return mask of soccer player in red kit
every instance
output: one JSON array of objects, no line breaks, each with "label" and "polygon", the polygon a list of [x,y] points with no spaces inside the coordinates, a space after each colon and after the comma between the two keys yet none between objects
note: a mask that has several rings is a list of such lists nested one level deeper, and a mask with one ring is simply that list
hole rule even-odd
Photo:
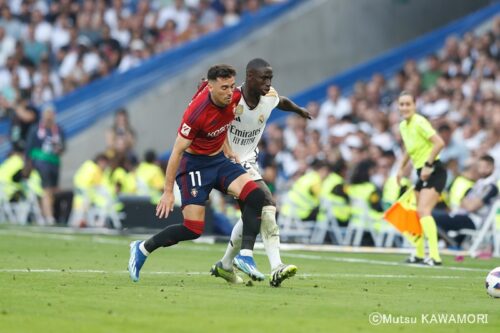
[{"label": "soccer player in red kit", "polygon": [[[235,69],[228,65],[215,65],[209,69],[207,76],[208,81],[200,87],[185,111],[167,167],[164,192],[156,209],[156,215],[160,218],[167,217],[173,209],[174,203],[173,185],[175,179],[180,189],[184,221],[180,224],[171,225],[145,241],[133,241],[130,246],[130,256],[128,268],[131,279],[136,283],[139,278],[139,273],[148,255],[160,247],[169,247],[181,241],[196,239],[202,234],[204,228],[205,206],[210,192],[214,188],[224,193],[228,193],[245,202],[245,208],[242,214],[243,224],[243,236],[240,254],[245,260],[249,267],[257,270],[253,257],[253,248],[256,237],[260,230],[260,218],[265,197],[264,193],[240,164],[235,163],[225,156],[223,150],[228,129],[235,116],[235,109],[241,97],[241,92],[235,88]],[[224,271],[233,283],[242,283],[242,279],[232,269]]]}]

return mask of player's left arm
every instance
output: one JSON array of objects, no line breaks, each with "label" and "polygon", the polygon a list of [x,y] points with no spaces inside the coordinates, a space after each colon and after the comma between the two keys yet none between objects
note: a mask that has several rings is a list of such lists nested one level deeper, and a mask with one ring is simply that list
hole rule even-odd
[{"label": "player's left arm", "polygon": [[306,108],[302,107],[299,106],[287,97],[283,96],[279,96],[279,102],[277,106],[278,109],[288,112],[293,112],[304,118],[308,119],[312,119],[311,115],[309,113]]}]

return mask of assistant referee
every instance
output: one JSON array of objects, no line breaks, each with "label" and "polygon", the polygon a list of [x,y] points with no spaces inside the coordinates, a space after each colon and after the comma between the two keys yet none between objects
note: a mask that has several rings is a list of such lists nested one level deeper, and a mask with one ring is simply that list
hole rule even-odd
[{"label": "assistant referee", "polygon": [[403,91],[398,97],[398,108],[403,119],[400,124],[400,131],[405,151],[403,155],[402,162],[397,175],[398,183],[403,176],[406,166],[410,159],[417,173],[419,179],[415,185],[415,189],[417,201],[417,211],[424,235],[428,242],[429,252],[429,257],[425,259],[425,245],[423,236],[416,237],[409,235],[405,235],[416,248],[415,254],[411,255],[406,262],[434,266],[441,265],[442,261],[439,254],[437,229],[435,221],[431,214],[433,209],[439,200],[440,194],[445,187],[447,174],[445,169],[439,159],[439,154],[445,145],[443,140],[438,134],[426,118],[416,113],[415,97],[410,93]]}]

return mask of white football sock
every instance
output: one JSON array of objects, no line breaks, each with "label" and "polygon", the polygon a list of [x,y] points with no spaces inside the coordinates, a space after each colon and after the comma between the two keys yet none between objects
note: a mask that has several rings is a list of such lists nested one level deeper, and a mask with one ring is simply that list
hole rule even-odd
[{"label": "white football sock", "polygon": [[139,246],[140,251],[146,256],[148,256],[150,253],[145,249],[144,244],[146,242],[142,241]]},{"label": "white football sock", "polygon": [[225,254],[221,260],[223,268],[227,270],[231,269],[233,260],[238,253],[241,247],[242,239],[243,220],[240,218],[233,228],[231,235],[230,241],[228,244]]},{"label": "white football sock", "polygon": [[253,250],[247,249],[242,249],[241,251],[240,249],[240,254],[243,256],[248,256],[253,257]]},{"label": "white football sock", "polygon": [[272,206],[264,206],[262,212],[262,217],[261,228],[260,230],[262,239],[272,270],[282,264],[280,253],[280,243],[279,228],[276,221],[276,207]]}]

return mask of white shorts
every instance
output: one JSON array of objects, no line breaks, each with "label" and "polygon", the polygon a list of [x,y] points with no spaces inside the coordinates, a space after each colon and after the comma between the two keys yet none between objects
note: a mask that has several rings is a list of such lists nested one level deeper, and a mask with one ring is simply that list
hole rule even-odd
[{"label": "white shorts", "polygon": [[255,181],[261,180],[263,179],[260,173],[260,170],[258,165],[256,161],[242,161],[241,164],[243,167],[251,177],[252,180]]}]

